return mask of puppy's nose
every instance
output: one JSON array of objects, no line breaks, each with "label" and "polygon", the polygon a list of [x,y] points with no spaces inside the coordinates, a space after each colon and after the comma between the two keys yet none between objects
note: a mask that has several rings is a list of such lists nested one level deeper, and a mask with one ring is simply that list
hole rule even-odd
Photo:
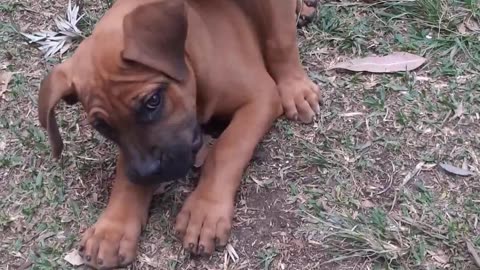
[{"label": "puppy's nose", "polygon": [[158,173],[160,169],[162,163],[158,160],[153,160],[151,161],[147,161],[141,162],[132,166],[129,170],[130,177],[134,179],[137,178],[141,178],[150,176]]}]

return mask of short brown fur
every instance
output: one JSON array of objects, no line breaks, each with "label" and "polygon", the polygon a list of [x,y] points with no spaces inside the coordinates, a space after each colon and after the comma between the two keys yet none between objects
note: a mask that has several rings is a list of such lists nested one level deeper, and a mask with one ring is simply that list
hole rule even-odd
[{"label": "short brown fur", "polygon": [[252,157],[254,149],[271,127],[275,120],[283,114],[292,119],[310,123],[319,111],[320,94],[318,88],[307,76],[300,62],[296,39],[296,11],[300,11],[295,0],[209,0],[117,0],[96,26],[91,36],[82,42],[72,57],[54,68],[42,83],[39,96],[39,115],[41,124],[47,129],[55,158],[60,155],[63,145],[55,118],[55,107],[62,98],[70,103],[80,100],[92,125],[119,146],[115,183],[107,207],[96,223],[84,233],[79,247],[86,263],[94,268],[107,269],[129,264],[135,259],[138,239],[147,221],[148,209],[156,184],[183,176],[192,164],[198,144],[198,127],[217,117],[229,119],[229,123],[208,155],[202,169],[198,186],[187,199],[177,217],[175,228],[183,240],[184,247],[196,254],[211,254],[217,246],[225,246],[229,238],[234,208],[234,199],[244,171]]}]

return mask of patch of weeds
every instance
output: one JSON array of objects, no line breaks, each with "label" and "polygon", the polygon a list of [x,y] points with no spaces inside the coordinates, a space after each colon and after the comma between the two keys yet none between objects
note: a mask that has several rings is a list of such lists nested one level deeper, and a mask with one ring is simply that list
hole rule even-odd
[{"label": "patch of weeds", "polygon": [[292,126],[288,121],[281,119],[275,123],[275,128],[276,128],[285,136],[289,139],[295,138],[294,137],[295,135],[294,130]]},{"label": "patch of weeds", "polygon": [[260,261],[258,264],[258,266],[262,267],[259,269],[267,270],[271,269],[271,265],[275,258],[276,257],[280,254],[279,253],[274,247],[266,247],[258,252],[257,257]]},{"label": "patch of weeds", "polygon": [[93,14],[92,13],[86,12],[84,16],[78,23],[78,28],[83,32],[81,33],[85,36],[90,36],[93,30],[95,25],[96,25],[100,18]]},{"label": "patch of weeds", "polygon": [[366,158],[362,156],[357,160],[356,167],[356,169],[360,171],[361,172],[366,172],[373,168],[373,163],[371,159]]},{"label": "patch of weeds", "polygon": [[0,154],[0,168],[8,168],[10,169],[23,165],[24,161],[23,157],[14,153],[2,153],[4,154]]},{"label": "patch of weeds", "polygon": [[50,246],[43,246],[41,242],[35,253],[31,254],[31,259],[33,263],[32,270],[36,270],[59,269],[66,269],[64,265],[63,265],[58,262],[63,251],[57,249]]},{"label": "patch of weeds", "polygon": [[423,15],[420,17],[424,17],[428,22],[434,24],[438,23],[441,18],[442,14],[444,14],[444,10],[447,6],[446,1],[442,0],[417,0],[419,1],[415,1],[417,10],[419,15]]},{"label": "patch of weeds", "polygon": [[371,220],[371,224],[383,234],[385,231],[387,224],[387,220],[386,213],[380,208],[375,208],[371,211],[370,216]]},{"label": "patch of weeds", "polygon": [[373,38],[373,34],[371,26],[372,21],[371,16],[367,16],[362,10],[358,10],[354,8],[345,8],[328,6],[324,6],[319,10],[319,14],[309,28],[314,33],[322,36],[317,39],[316,37],[313,41],[325,43],[332,45],[341,51],[361,55],[365,53],[369,45],[368,38]]},{"label": "patch of weeds", "polygon": [[465,210],[467,210],[470,214],[474,214],[480,216],[480,205],[478,201],[480,197],[480,194],[478,193],[472,193],[466,200],[464,204]]},{"label": "patch of weeds", "polygon": [[[463,239],[472,239],[476,244],[480,239],[471,236],[473,232],[464,219],[463,213],[459,215],[451,214],[445,219],[444,212],[453,213],[455,209],[439,209],[435,203],[439,200],[421,183],[417,183],[414,190],[408,189],[401,193],[398,199],[399,206],[397,211],[389,212],[383,207],[378,206],[364,210],[360,209],[358,214],[350,215],[339,199],[335,197],[336,210],[330,209],[326,210],[316,204],[317,198],[308,192],[304,193],[312,200],[307,200],[307,207],[302,208],[303,212],[317,229],[318,241],[334,258],[328,262],[340,261],[355,258],[367,258],[377,265],[381,265],[386,269],[398,269],[398,267],[417,267],[425,265],[431,258],[430,254],[436,254],[440,249],[445,251],[444,258],[452,258],[452,263],[456,260],[459,265],[466,265],[463,259],[468,256],[465,252]],[[472,206],[471,201],[466,204]]]},{"label": "patch of weeds", "polygon": [[473,241],[474,245],[477,245],[475,246],[480,247],[480,236],[478,236],[474,238]]},{"label": "patch of weeds", "polygon": [[103,0],[103,3],[104,1],[108,9],[109,8],[113,5],[113,4],[115,0]]},{"label": "patch of weeds", "polygon": [[428,205],[432,203],[433,201],[433,196],[429,190],[425,187],[423,183],[419,182],[415,184],[419,192],[416,198],[416,200],[420,203],[424,205]]},{"label": "patch of weeds", "polygon": [[401,125],[403,126],[407,126],[410,123],[408,115],[405,114],[405,112],[399,111],[397,112],[396,113],[396,122]]},{"label": "patch of weeds", "polygon": [[336,33],[340,27],[342,23],[342,21],[337,11],[337,8],[333,7],[326,7],[320,9],[319,14],[315,19],[315,22],[317,26],[321,31],[332,34]]},{"label": "patch of weeds", "polygon": [[386,92],[384,87],[380,86],[379,88],[378,86],[374,95],[369,95],[365,98],[363,103],[368,107],[371,109],[376,110],[384,110],[386,101]]},{"label": "patch of weeds", "polygon": [[168,269],[173,270],[177,269],[177,266],[180,264],[179,261],[175,260],[169,260],[167,264],[168,264]]},{"label": "patch of weeds", "polygon": [[10,14],[16,11],[18,9],[16,8],[20,6],[23,5],[17,2],[11,2],[9,3],[1,3],[0,6],[0,13]]},{"label": "patch of weeds", "polygon": [[8,226],[11,222],[11,220],[9,216],[5,213],[2,210],[0,213],[0,231],[4,231]]},{"label": "patch of weeds", "polygon": [[321,150],[316,146],[306,141],[301,140],[301,144],[303,147],[304,151],[301,151],[301,155],[303,159],[307,160],[310,164],[319,168],[326,168],[330,167],[331,163],[331,162],[325,155],[324,151]]},{"label": "patch of weeds", "polygon": [[9,85],[9,90],[10,88],[9,94],[14,98],[19,98],[24,96],[27,89],[26,84],[27,86],[27,81],[25,76],[23,74],[19,73],[18,74],[14,74],[11,81]]},{"label": "patch of weeds", "polygon": [[422,265],[425,260],[427,253],[426,243],[425,242],[424,237],[418,237],[418,239],[414,238],[412,242],[412,244],[411,253],[414,259],[415,263],[414,265],[418,266]]}]

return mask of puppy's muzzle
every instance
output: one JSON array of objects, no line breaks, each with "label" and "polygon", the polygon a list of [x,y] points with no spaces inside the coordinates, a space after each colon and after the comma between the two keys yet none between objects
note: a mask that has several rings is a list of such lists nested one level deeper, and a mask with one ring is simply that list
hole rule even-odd
[{"label": "puppy's muzzle", "polygon": [[178,179],[185,176],[193,165],[194,161],[196,155],[203,145],[203,137],[200,129],[198,126],[193,130],[191,143],[177,144],[173,144],[166,147],[157,147],[153,149],[143,158],[131,158],[128,163],[127,174],[128,178],[133,182],[139,184],[154,184]]}]

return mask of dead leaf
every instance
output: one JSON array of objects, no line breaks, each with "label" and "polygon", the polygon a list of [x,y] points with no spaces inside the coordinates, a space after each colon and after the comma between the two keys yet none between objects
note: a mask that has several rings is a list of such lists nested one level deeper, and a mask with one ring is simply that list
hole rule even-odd
[{"label": "dead leaf", "polygon": [[371,143],[373,142],[370,141],[366,142],[366,143],[355,146],[355,150],[361,151],[371,146],[373,144]]},{"label": "dead leaf", "polygon": [[371,208],[375,207],[375,204],[369,200],[363,200],[361,203],[361,207],[365,209],[367,208]]},{"label": "dead leaf", "polygon": [[396,52],[386,56],[374,56],[357,59],[354,59],[336,64],[332,69],[344,69],[357,72],[364,71],[375,73],[389,73],[414,70],[423,64],[426,60],[425,58],[412,54],[405,52]]},{"label": "dead leaf", "polygon": [[470,240],[466,240],[467,249],[472,256],[477,267],[480,267],[480,257],[474,245]]},{"label": "dead leaf", "polygon": [[465,27],[471,31],[476,32],[480,31],[480,25],[476,20],[471,17],[466,21],[465,22]]},{"label": "dead leaf", "polygon": [[459,118],[463,115],[465,111],[464,108],[463,103],[458,103],[454,111],[454,116],[453,114],[452,119]]},{"label": "dead leaf", "polygon": [[71,46],[73,41],[77,39],[83,39],[84,37],[81,31],[76,26],[85,14],[79,15],[80,6],[72,4],[69,0],[65,18],[58,17],[53,20],[58,31],[42,30],[31,34],[20,32],[28,41],[30,43],[35,43],[39,45],[39,49],[43,52],[45,58],[52,56],[58,52],[60,52],[60,56],[66,52]]},{"label": "dead leaf", "polygon": [[400,187],[401,188],[407,184],[410,180],[418,174],[421,170],[425,164],[425,162],[421,161],[423,162],[419,162],[415,167],[413,171],[407,173],[407,174],[404,178]]},{"label": "dead leaf", "polygon": [[463,23],[460,23],[457,27],[458,32],[463,35],[464,34],[466,34],[467,30],[466,32],[466,28],[465,23],[461,22]]},{"label": "dead leaf", "polygon": [[2,99],[5,92],[7,91],[8,85],[12,78],[13,74],[12,72],[0,72],[0,99]]},{"label": "dead leaf", "polygon": [[431,255],[434,260],[443,265],[447,264],[449,261],[449,256],[443,250],[439,249],[440,250],[433,251],[429,251],[427,252]]},{"label": "dead leaf", "polygon": [[75,249],[71,251],[64,257],[64,260],[68,262],[69,263],[74,266],[78,266],[83,265],[83,260],[79,253],[77,249]]},{"label": "dead leaf", "polygon": [[462,169],[452,165],[445,163],[439,163],[440,167],[444,169],[446,171],[453,174],[461,176],[470,176],[474,174],[474,173],[467,170]]}]

